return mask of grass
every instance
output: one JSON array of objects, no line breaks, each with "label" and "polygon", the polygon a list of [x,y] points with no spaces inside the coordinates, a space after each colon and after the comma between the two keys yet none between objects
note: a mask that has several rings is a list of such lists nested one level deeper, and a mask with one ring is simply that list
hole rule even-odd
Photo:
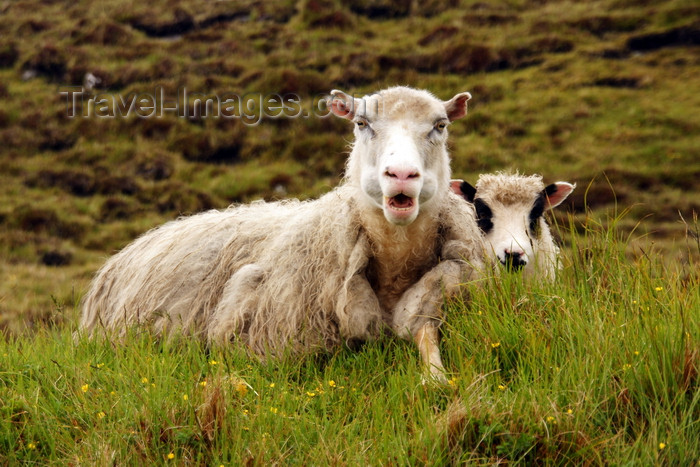
[{"label": "grass", "polygon": [[578,223],[586,222],[587,213],[603,221],[617,203],[631,209],[620,229],[645,233],[632,246],[658,249],[669,262],[688,262],[683,219],[698,213],[699,129],[690,110],[700,107],[698,46],[692,40],[657,42],[648,38],[682,29],[688,39],[696,36],[698,8],[692,1],[598,0],[584,4],[567,1],[491,1],[407,2],[350,0],[191,2],[158,0],[141,5],[124,0],[82,1],[69,5],[30,0],[8,3],[0,16],[0,262],[4,274],[22,279],[14,285],[0,283],[0,328],[16,336],[51,315],[50,289],[85,291],[88,277],[112,253],[146,230],[181,215],[258,199],[319,196],[340,182],[351,132],[347,122],[333,118],[266,118],[253,127],[242,119],[180,118],[171,113],[159,118],[68,118],[64,91],[84,84],[88,72],[101,81],[85,98],[98,94],[124,99],[163,90],[166,100],[175,100],[180,89],[203,95],[293,93],[300,97],[302,111],[310,111],[315,99],[335,88],[361,94],[401,83],[430,90],[443,99],[465,90],[473,94],[468,117],[453,124],[450,130],[454,175],[475,182],[479,173],[508,169],[542,174],[547,181],[566,180],[581,186],[557,212],[561,222],[572,212]]},{"label": "grass", "polygon": [[122,341],[90,340],[75,334],[71,307],[55,300],[53,317],[30,337],[7,338],[0,343],[0,459],[1,463],[76,464],[160,464],[255,465],[336,463],[346,465],[494,463],[692,465],[700,461],[700,396],[698,374],[700,366],[700,280],[696,264],[672,269],[653,253],[631,262],[625,254],[630,237],[616,229],[622,217],[610,220],[611,228],[590,223],[581,233],[571,234],[572,244],[563,252],[564,268],[554,284],[524,283],[519,274],[491,277],[478,287],[465,287],[465,296],[446,305],[441,348],[450,379],[445,387],[423,384],[417,351],[411,343],[389,337],[365,345],[359,352],[341,348],[337,353],[259,362],[238,347],[206,348],[196,341],[183,339],[163,340],[136,329]]}]

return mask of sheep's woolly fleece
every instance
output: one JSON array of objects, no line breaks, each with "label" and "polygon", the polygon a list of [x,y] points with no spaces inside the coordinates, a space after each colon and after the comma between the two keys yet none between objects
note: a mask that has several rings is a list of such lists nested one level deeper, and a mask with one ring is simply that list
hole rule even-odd
[{"label": "sheep's woolly fleece", "polygon": [[[377,337],[391,319],[390,310],[407,286],[417,281],[425,270],[438,262],[441,244],[457,230],[449,226],[471,225],[474,213],[463,200],[449,193],[436,220],[442,226],[431,234],[430,245],[414,243],[408,254],[392,266],[399,281],[378,297],[372,290],[354,291],[352,280],[356,273],[379,266],[370,264],[374,251],[383,247],[372,239],[359,221],[355,187],[343,186],[315,201],[299,202],[257,203],[235,207],[224,211],[212,211],[170,222],[142,236],[114,257],[100,270],[84,300],[81,327],[93,332],[102,328],[124,330],[131,324],[149,324],[156,333],[175,330],[202,335],[223,342],[235,336],[259,354],[276,353],[287,348],[297,351],[336,347],[343,339]],[[477,231],[473,241],[465,239],[474,266],[479,266],[483,248]],[[364,306],[348,303],[348,294],[366,294]],[[410,240],[412,231],[424,227],[418,220],[399,233]]]},{"label": "sheep's woolly fleece", "polygon": [[[129,326],[146,323],[157,333],[183,332],[222,342],[235,338],[260,355],[278,355],[287,350],[302,352],[319,348],[333,348],[345,340],[374,338],[389,328],[403,337],[415,336],[424,324],[440,322],[440,305],[445,293],[454,293],[459,283],[479,277],[485,250],[474,217],[474,208],[449,190],[449,159],[440,145],[446,169],[434,198],[423,206],[417,219],[406,227],[389,224],[380,210],[367,204],[355,171],[351,171],[342,185],[315,201],[259,202],[201,214],[172,221],[143,235],[109,260],[97,274],[83,302],[81,328],[93,335],[102,331],[122,332]],[[431,99],[429,95],[395,87],[391,92],[405,94],[414,99]],[[347,166],[352,167],[357,148],[356,144]]]}]

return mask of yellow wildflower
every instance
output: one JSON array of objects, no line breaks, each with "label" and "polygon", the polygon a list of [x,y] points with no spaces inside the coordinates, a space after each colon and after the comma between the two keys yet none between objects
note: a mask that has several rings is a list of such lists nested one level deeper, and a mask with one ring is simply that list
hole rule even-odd
[{"label": "yellow wildflower", "polygon": [[209,364],[213,366],[218,364],[218,362],[217,361],[212,359],[213,360],[210,360]]},{"label": "yellow wildflower", "polygon": [[35,450],[36,448],[36,444],[32,442],[31,442],[27,444],[27,448],[31,450]]},{"label": "yellow wildflower", "polygon": [[506,386],[504,385],[498,385],[498,389],[503,391],[504,390],[506,389]]},{"label": "yellow wildflower", "polygon": [[546,417],[546,421],[550,423],[555,423],[555,418],[551,416],[547,416],[549,417]]},{"label": "yellow wildflower", "polygon": [[663,443],[659,443],[659,449],[661,450],[665,449],[666,445],[666,444],[662,442]]},{"label": "yellow wildflower", "polygon": [[655,289],[655,291],[657,291],[658,292],[663,290],[663,287],[659,286],[658,285]]},{"label": "yellow wildflower", "polygon": [[500,347],[500,342],[494,342],[496,343],[491,343],[491,347],[495,349],[496,348]]},{"label": "yellow wildflower", "polygon": [[207,381],[205,380],[202,381],[198,384],[202,387],[206,387],[207,383]]},{"label": "yellow wildflower", "polygon": [[101,411],[97,413],[97,415],[99,419],[103,419],[106,415],[103,411]]},{"label": "yellow wildflower", "polygon": [[87,384],[85,384],[81,386],[81,388],[82,392],[86,393],[89,389],[89,385]]},{"label": "yellow wildflower", "polygon": [[183,396],[182,396],[184,401],[187,401],[188,399],[189,398],[187,394],[183,394]]},{"label": "yellow wildflower", "polygon": [[331,387],[336,387],[336,384],[334,380],[330,380],[329,382],[328,380],[328,385]]},{"label": "yellow wildflower", "polygon": [[316,393],[312,392],[308,392],[307,390],[307,396],[311,397],[315,397],[316,395]]},{"label": "yellow wildflower", "polygon": [[167,458],[171,460],[175,458],[175,457],[174,453],[170,452],[167,456]]},{"label": "yellow wildflower", "polygon": [[246,384],[242,380],[238,380],[235,384],[235,390],[237,391],[240,396],[244,396],[247,394],[248,388]]},{"label": "yellow wildflower", "polygon": [[148,378],[144,377],[141,380],[141,381],[143,384],[147,384],[149,382]]},{"label": "yellow wildflower", "polygon": [[272,388],[276,387],[275,386],[275,383],[270,383],[269,387]]},{"label": "yellow wildflower", "polygon": [[278,409],[274,407],[270,407],[270,409],[271,413],[276,414],[277,414],[278,410]]}]

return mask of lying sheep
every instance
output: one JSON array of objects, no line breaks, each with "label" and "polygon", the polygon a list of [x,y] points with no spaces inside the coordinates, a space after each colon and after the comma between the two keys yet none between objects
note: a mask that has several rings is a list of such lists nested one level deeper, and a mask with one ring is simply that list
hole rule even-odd
[{"label": "lying sheep", "polygon": [[557,206],[565,200],[576,186],[566,182],[556,182],[545,187],[539,175],[526,176],[515,174],[498,173],[480,175],[475,188],[463,180],[453,180],[451,184],[453,191],[473,203],[476,211],[478,225],[492,251],[503,265],[512,270],[522,269],[525,276],[553,279],[558,268],[558,248],[555,244],[548,225],[544,216],[544,212]]},{"label": "lying sheep", "polygon": [[443,298],[457,293],[460,284],[479,278],[485,247],[475,220],[474,208],[450,191],[450,169],[446,146],[448,124],[466,114],[469,93],[460,93],[444,103],[425,91],[397,86],[360,99],[334,90],[328,102],[332,114],[353,121],[355,138],[342,185],[317,200],[304,202],[253,203],[175,220],[145,234],[109,260],[97,274],[82,304],[81,327],[93,335],[99,328],[121,331],[130,325],[148,324],[159,334],[178,331],[204,336],[214,342],[240,341],[259,355],[277,355],[288,350],[303,352],[319,348],[332,349],[344,341],[377,338],[387,327],[401,337],[414,340],[432,376],[442,378],[442,365],[437,345]]}]

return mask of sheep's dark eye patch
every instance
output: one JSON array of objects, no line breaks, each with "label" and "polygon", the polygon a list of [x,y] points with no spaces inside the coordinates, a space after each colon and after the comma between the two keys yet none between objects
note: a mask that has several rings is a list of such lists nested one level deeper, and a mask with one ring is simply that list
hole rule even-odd
[{"label": "sheep's dark eye patch", "polygon": [[546,201],[545,194],[543,191],[537,198],[530,212],[529,219],[529,230],[533,236],[538,236],[540,232],[539,231],[539,220],[543,215]]},{"label": "sheep's dark eye patch", "polygon": [[493,214],[489,206],[485,202],[478,198],[473,201],[474,202],[477,218],[477,223],[480,229],[485,233],[487,233],[493,229],[493,224],[492,220]]}]

